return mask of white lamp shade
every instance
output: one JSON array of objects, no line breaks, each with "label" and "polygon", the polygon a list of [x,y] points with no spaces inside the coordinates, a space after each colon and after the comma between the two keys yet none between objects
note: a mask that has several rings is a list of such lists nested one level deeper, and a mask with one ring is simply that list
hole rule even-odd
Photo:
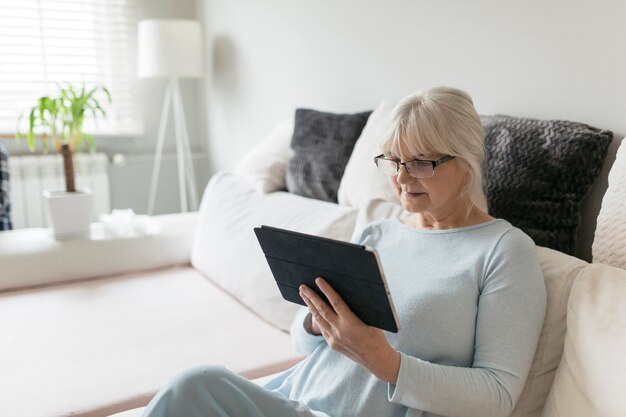
[{"label": "white lamp shade", "polygon": [[138,31],[138,77],[147,78],[153,77],[164,78],[174,77],[179,78],[201,78],[204,74],[202,39],[202,30],[199,22],[191,20],[175,19],[157,19],[153,20],[143,20],[139,22]]}]

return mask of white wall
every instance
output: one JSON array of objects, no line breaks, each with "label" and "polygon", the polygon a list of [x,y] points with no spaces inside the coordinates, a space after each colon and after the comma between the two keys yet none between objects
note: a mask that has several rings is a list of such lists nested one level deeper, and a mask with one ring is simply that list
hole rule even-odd
[{"label": "white wall", "polygon": [[500,112],[519,116],[571,119],[610,129],[621,135],[626,134],[626,2],[619,0],[490,1],[344,0],[295,1],[291,0],[205,0],[204,16],[213,50],[213,77],[208,89],[211,148],[217,168],[225,167],[270,129],[277,120],[289,115],[294,106],[311,106],[329,110],[352,111],[374,107],[381,99],[398,99],[416,90],[438,85],[451,85],[465,89],[473,96],[479,112],[486,114]]},{"label": "white wall", "polygon": [[569,119],[612,130],[618,135],[626,135],[626,2],[619,0],[532,0],[517,2],[507,0],[439,1],[409,0],[309,0],[205,0],[203,14],[207,30],[207,46],[212,57],[212,74],[206,86],[208,105],[206,112],[209,134],[209,152],[214,170],[228,168],[248,149],[264,137],[278,120],[290,116],[296,106],[307,106],[330,111],[354,111],[373,108],[382,99],[396,100],[414,91],[438,85],[449,85],[465,89],[473,96],[478,111],[483,114],[502,113],[526,117]]}]

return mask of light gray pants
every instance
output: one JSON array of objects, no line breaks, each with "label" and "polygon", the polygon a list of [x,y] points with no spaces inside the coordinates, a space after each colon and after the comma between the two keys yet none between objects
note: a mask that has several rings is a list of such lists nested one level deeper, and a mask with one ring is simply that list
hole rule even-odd
[{"label": "light gray pants", "polygon": [[268,390],[220,366],[203,366],[188,370],[180,374],[166,386],[157,393],[142,416],[146,417],[294,417],[315,416],[306,407],[277,393]]}]

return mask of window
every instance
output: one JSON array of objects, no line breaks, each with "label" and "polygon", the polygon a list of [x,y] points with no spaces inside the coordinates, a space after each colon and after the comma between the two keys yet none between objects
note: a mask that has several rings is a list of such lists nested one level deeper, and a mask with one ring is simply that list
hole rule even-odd
[{"label": "window", "polygon": [[136,91],[136,50],[137,0],[0,0],[0,133],[14,133],[20,112],[34,105],[39,96],[57,93],[57,83],[68,82],[79,86],[83,81],[89,87],[97,84],[106,86],[111,93],[113,102],[107,109],[107,120],[85,120],[85,131],[102,135],[130,135],[140,133],[142,128]]}]

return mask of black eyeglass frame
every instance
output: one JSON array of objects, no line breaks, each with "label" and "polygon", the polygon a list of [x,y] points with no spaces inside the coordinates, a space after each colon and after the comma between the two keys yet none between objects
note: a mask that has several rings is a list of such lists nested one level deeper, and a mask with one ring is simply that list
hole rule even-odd
[{"label": "black eyeglass frame", "polygon": [[407,163],[408,164],[415,162],[428,162],[432,164],[433,174],[434,176],[434,171],[436,167],[442,164],[455,158],[455,156],[448,155],[441,158],[437,160],[427,160],[415,159],[410,161],[404,162],[400,162],[393,159],[385,158],[384,153],[374,157],[375,164],[378,168],[378,161],[382,159],[396,163],[396,173],[393,175],[398,175],[401,166],[404,166],[407,171],[409,175],[413,176],[407,167]]}]

